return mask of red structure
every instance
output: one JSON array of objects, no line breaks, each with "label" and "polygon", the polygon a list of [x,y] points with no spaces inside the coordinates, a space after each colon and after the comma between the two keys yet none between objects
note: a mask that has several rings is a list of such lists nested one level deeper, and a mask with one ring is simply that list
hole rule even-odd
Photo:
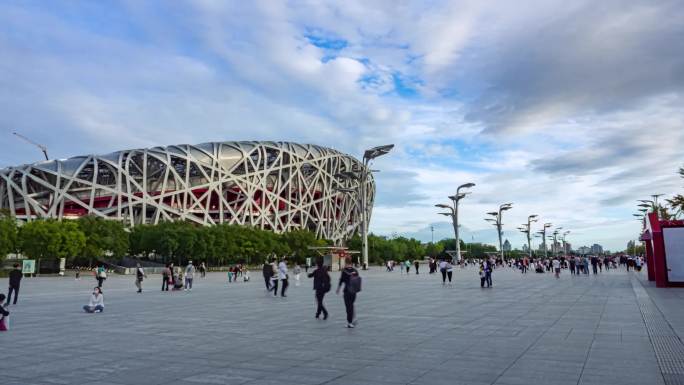
[{"label": "red structure", "polygon": [[[645,220],[645,230],[639,239],[645,243],[647,265],[648,269],[648,280],[656,282],[656,287],[684,287],[684,281],[680,277],[680,267],[684,265],[684,256],[676,246],[669,246],[670,255],[667,254],[666,239],[668,245],[675,245],[679,242],[684,245],[684,237],[676,236],[673,232],[666,230],[681,228],[684,230],[684,221],[680,220],[659,220],[657,213],[650,213]],[[678,269],[673,272],[673,268]]]}]

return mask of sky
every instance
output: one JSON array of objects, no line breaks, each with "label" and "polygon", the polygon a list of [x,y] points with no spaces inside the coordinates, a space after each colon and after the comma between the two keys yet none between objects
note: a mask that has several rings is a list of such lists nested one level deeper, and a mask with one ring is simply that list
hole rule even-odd
[{"label": "sky", "polygon": [[364,148],[393,143],[394,151],[375,161],[377,194],[370,228],[375,234],[412,236],[427,242],[453,236],[452,224],[433,205],[447,202],[460,183],[476,183],[459,207],[463,240],[496,243],[496,230],[483,218],[503,203],[513,203],[513,209],[504,213],[504,236],[517,248],[526,241],[517,229],[531,213],[568,232],[567,241],[576,247],[598,243],[614,251],[625,249],[628,241],[636,238],[641,225],[634,218],[637,200],[658,193],[670,195],[684,192],[684,181],[676,173],[684,163],[684,13],[678,1],[395,1],[75,1],[56,2],[4,0],[0,8],[0,167],[39,161],[42,153],[11,135],[15,130],[47,146],[53,158],[169,144],[240,140],[296,141],[328,146],[361,158]]}]

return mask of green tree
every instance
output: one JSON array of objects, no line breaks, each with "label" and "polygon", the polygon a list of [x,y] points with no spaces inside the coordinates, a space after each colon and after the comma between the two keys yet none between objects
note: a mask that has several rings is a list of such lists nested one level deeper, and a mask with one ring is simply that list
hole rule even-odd
[{"label": "green tree", "polygon": [[58,249],[59,236],[51,227],[48,221],[36,220],[24,224],[19,228],[18,237],[18,242],[19,248],[23,254],[30,258],[36,259],[41,258],[46,258]]},{"label": "green tree", "polygon": [[0,263],[10,253],[17,251],[17,242],[18,236],[16,220],[10,215],[8,211],[0,211]]},{"label": "green tree", "polygon": [[318,255],[315,250],[310,250],[309,247],[325,246],[326,244],[325,240],[319,239],[316,238],[315,234],[307,230],[295,230],[282,234],[280,241],[284,243],[289,249],[289,253],[291,253],[294,258],[294,262],[302,264],[307,257],[315,258]]},{"label": "green tree", "polygon": [[444,249],[444,245],[441,243],[435,243],[429,242],[425,247],[425,253],[429,256],[433,258],[437,258],[438,257],[443,253]]},{"label": "green tree", "polygon": [[58,221],[50,219],[46,220],[37,220],[29,222],[20,227],[19,234],[18,243],[22,253],[31,258],[43,258],[47,259],[76,257],[82,252],[86,242],[85,234],[81,230],[77,224],[71,221]]},{"label": "green tree", "polygon": [[59,246],[54,254],[58,258],[72,258],[78,256],[83,250],[86,244],[86,237],[82,230],[79,228],[78,224],[71,221],[63,221],[59,222],[53,222],[53,225],[57,230],[59,237]]},{"label": "green tree", "polygon": [[97,259],[106,256],[112,256],[118,258],[124,256],[129,248],[129,235],[126,231],[122,223],[118,221],[108,220],[100,217],[90,216],[86,216],[78,219],[77,224],[86,237],[85,246],[82,253],[85,258],[92,259]]}]

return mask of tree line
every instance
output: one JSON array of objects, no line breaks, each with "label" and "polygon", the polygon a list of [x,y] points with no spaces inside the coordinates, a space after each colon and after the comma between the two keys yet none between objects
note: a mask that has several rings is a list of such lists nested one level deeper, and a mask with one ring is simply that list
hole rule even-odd
[{"label": "tree line", "polygon": [[[16,221],[6,213],[0,213],[0,259],[11,253],[19,253],[30,259],[52,260],[65,257],[69,266],[91,266],[99,261],[115,261],[124,256],[130,256],[162,262],[185,263],[189,260],[202,261],[211,266],[223,266],[236,263],[259,264],[268,256],[288,256],[297,263],[304,263],[307,257],[315,257],[319,255],[308,247],[333,245],[331,241],[316,238],[314,233],[306,230],[296,230],[280,234],[248,226],[223,224],[212,226],[200,226],[187,222],[163,222],[156,225],[139,225],[127,230],[120,222],[93,216],[87,216],[74,220],[59,221],[52,219],[35,220],[18,226]],[[447,239],[434,243],[425,244],[416,239],[401,237],[391,238],[369,234],[369,263],[381,264],[389,260],[399,261],[421,259],[427,256],[438,258],[446,255],[445,250],[455,250],[455,239]],[[477,243],[466,244],[461,241],[461,249],[466,252],[466,257],[481,258],[488,252],[497,251],[494,246]],[[346,242],[350,250],[361,251],[361,237],[356,235]]]},{"label": "tree line", "polygon": [[163,222],[156,225],[140,225],[128,230],[120,222],[87,215],[76,220],[39,219],[18,226],[16,220],[5,213],[0,213],[0,261],[11,253],[19,253],[30,259],[52,260],[66,257],[68,265],[89,266],[100,261],[113,261],[125,256],[132,256],[164,263],[173,262],[185,264],[188,260],[203,261],[210,265],[222,265],[238,263],[260,263],[268,256],[288,256],[302,264],[306,258],[318,255],[308,247],[329,245],[328,241],[315,238],[315,234],[307,230],[296,230],[281,234],[252,227],[226,224],[211,226],[200,226],[187,222]]}]

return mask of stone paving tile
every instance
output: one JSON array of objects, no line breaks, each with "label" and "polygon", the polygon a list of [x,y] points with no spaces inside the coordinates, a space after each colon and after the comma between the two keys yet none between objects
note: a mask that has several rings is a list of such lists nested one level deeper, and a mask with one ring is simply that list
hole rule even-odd
[{"label": "stone paving tile", "polygon": [[[211,274],[205,279],[196,279],[193,292],[159,292],[158,275],[144,282],[145,291],[138,295],[130,277],[111,276],[104,284],[106,311],[101,314],[83,314],[79,309],[87,300],[95,280],[48,277],[23,280],[19,305],[10,307],[13,330],[0,334],[0,346],[13,348],[0,350],[4,373],[2,385],[61,384],[125,385],[132,384],[263,384],[349,384],[488,385],[557,384],[661,384],[663,379],[631,285],[632,273],[613,271],[595,276],[574,277],[563,273],[559,281],[546,274],[520,274],[512,270],[494,271],[494,289],[481,289],[474,269],[456,269],[454,285],[443,288],[437,276],[388,274],[379,270],[364,272],[364,290],[357,301],[358,328],[345,329],[343,299],[331,293],[325,297],[331,316],[327,321],[315,320],[311,282],[305,279],[301,287],[290,286],[287,299],[268,295],[259,280],[227,284],[224,274]],[[654,289],[641,274],[640,281],[676,332],[684,331],[684,289]],[[7,279],[0,279],[0,287],[6,287]]]}]

